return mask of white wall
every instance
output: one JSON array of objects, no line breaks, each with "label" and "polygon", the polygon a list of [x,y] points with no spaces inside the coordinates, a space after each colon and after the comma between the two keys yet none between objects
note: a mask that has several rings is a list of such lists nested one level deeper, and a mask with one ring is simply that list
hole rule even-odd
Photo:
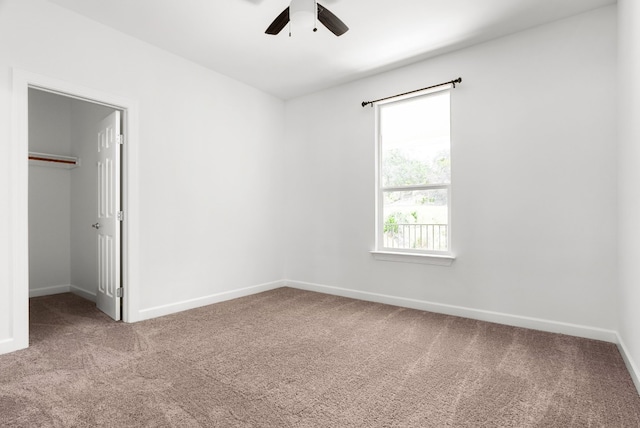
[{"label": "white wall", "polygon": [[71,242],[71,260],[70,271],[72,290],[80,293],[87,298],[95,298],[98,274],[97,257],[97,231],[90,226],[97,221],[97,168],[96,164],[98,156],[97,147],[97,132],[100,121],[109,115],[114,109],[91,103],[78,100],[71,100],[70,130],[72,150],[73,154],[81,159],[80,166],[71,170],[71,219],[70,224]]},{"label": "white wall", "polygon": [[637,189],[640,178],[640,58],[640,4],[635,0],[618,0],[619,36],[619,102],[618,106],[619,122],[619,276],[620,283],[619,297],[619,334],[627,350],[627,354],[637,388],[640,390],[640,335],[638,327],[640,323],[640,265],[638,261],[640,257],[640,196]]},{"label": "white wall", "polygon": [[[615,303],[616,271],[616,7],[611,6],[352,83],[286,102],[287,188],[286,220],[288,241],[285,275],[293,285],[375,299],[374,293],[438,304],[488,311],[588,327],[576,333],[599,336],[598,329],[613,330],[616,326]],[[461,77],[464,81],[452,94],[453,251],[458,257],[450,267],[376,261],[368,253],[374,246],[374,109],[360,107],[361,102]],[[470,316],[481,315],[476,311],[461,312]]]},{"label": "white wall", "polygon": [[[48,294],[64,287],[68,289],[70,282],[70,170],[36,165],[29,165],[29,287],[31,293]],[[29,90],[29,151],[67,156],[71,155],[70,121],[71,105],[69,100],[41,91]]]},{"label": "white wall", "polygon": [[239,82],[191,63],[42,0],[6,0],[0,3],[0,140],[7,144],[0,144],[0,205],[7,209],[0,210],[0,352],[11,351],[13,311],[23,311],[27,306],[13,307],[12,260],[9,216],[12,206],[9,160],[12,152],[12,101],[11,71],[12,67],[137,101],[139,109],[139,204],[141,223],[137,231],[140,243],[139,283],[135,285],[140,308],[154,316],[156,307],[166,311],[178,310],[176,303],[194,299],[190,304],[197,304],[204,297],[282,279],[283,254],[281,222],[283,129],[284,105],[282,101]]}]

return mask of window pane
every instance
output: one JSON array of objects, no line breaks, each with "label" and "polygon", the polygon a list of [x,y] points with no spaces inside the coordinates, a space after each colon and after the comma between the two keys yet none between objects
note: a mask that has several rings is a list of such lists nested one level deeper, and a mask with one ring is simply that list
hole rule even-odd
[{"label": "window pane", "polygon": [[397,192],[384,192],[383,207],[383,247],[388,248],[423,250],[448,251],[448,189],[443,189],[433,190],[407,191]]},{"label": "window pane", "polygon": [[409,100],[380,106],[380,121],[382,168],[381,175],[383,187],[395,187],[413,185],[436,184],[450,183],[450,118],[449,91],[419,97]]}]

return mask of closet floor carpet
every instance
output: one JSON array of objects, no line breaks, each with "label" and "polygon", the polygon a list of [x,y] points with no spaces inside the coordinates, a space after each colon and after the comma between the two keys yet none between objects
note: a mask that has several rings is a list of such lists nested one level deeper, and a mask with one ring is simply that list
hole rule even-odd
[{"label": "closet floor carpet", "polygon": [[0,427],[460,427],[640,427],[640,399],[617,348],[612,344],[286,288],[279,289],[134,324],[116,323],[97,310],[94,304],[70,293],[30,300],[30,348],[0,357]]}]

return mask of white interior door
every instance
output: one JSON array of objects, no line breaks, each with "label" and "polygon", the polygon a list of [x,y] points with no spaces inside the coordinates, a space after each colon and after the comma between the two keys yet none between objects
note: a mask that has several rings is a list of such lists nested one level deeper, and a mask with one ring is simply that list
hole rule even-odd
[{"label": "white interior door", "polygon": [[121,146],[119,142],[120,138],[120,111],[115,111],[101,122],[98,133],[98,151],[97,174],[98,215],[97,222],[92,226],[97,230],[98,238],[98,285],[96,297],[97,307],[115,320],[121,320],[121,277],[120,273],[121,257],[121,222],[120,169]]}]

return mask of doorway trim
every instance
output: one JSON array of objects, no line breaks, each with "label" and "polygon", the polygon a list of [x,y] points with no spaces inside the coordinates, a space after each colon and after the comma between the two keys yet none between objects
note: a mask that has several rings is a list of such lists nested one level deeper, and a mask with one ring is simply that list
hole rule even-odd
[{"label": "doorway trim", "polygon": [[11,320],[12,340],[2,342],[0,353],[9,352],[28,347],[29,337],[29,272],[28,249],[28,89],[33,88],[114,108],[123,111],[123,132],[125,136],[122,171],[123,175],[122,202],[124,215],[122,238],[122,283],[124,288],[122,318],[124,322],[134,322],[139,320],[139,295],[137,288],[139,281],[139,178],[137,173],[139,164],[138,147],[138,116],[139,110],[137,101],[102,91],[15,68],[12,68],[13,86],[12,111],[12,134],[10,146],[10,208],[9,218],[11,234],[10,239],[11,269],[9,273],[10,279]]}]

